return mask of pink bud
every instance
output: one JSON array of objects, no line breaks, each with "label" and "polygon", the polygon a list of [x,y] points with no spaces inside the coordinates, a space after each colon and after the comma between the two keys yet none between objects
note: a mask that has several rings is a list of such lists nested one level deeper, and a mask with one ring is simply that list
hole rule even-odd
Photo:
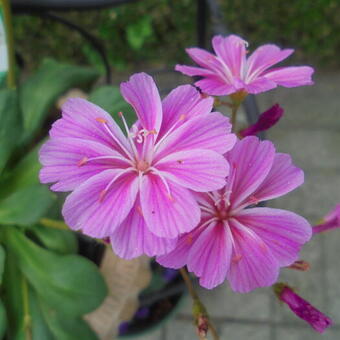
[{"label": "pink bud", "polygon": [[323,220],[323,223],[316,225],[312,228],[314,234],[334,229],[339,228],[340,228],[340,204],[337,204],[335,208],[326,215]]},{"label": "pink bud", "polygon": [[259,117],[258,121],[254,124],[245,129],[240,131],[240,135],[243,137],[249,136],[251,135],[255,135],[260,132],[263,131],[267,130],[277,123],[281,118],[282,117],[284,112],[283,108],[278,105],[280,104],[275,104],[270,108],[266,111],[262,113]]}]

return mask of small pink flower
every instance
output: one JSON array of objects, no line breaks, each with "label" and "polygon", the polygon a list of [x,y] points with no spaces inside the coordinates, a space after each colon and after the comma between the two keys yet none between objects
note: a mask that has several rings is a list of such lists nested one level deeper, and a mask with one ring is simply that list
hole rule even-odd
[{"label": "small pink flower", "polygon": [[300,318],[308,322],[317,332],[322,333],[329,327],[333,324],[332,320],[314,307],[308,302],[295,293],[288,285],[281,283],[277,283],[274,287],[275,292],[279,299],[288,305],[291,310]]},{"label": "small pink flower", "polygon": [[323,222],[313,227],[313,234],[314,234],[335,229],[340,227],[340,204],[337,204],[335,208],[327,215],[324,217]]},{"label": "small pink flower", "polygon": [[200,221],[200,209],[191,191],[207,191],[222,187],[230,169],[222,154],[234,146],[236,136],[230,133],[231,127],[227,118],[216,112],[212,112],[213,98],[202,98],[198,91],[189,85],[180,86],[172,91],[162,102],[153,79],[144,73],[132,75],[129,81],[121,84],[121,92],[126,101],[135,109],[138,119],[133,129],[129,130],[122,115],[127,132],[126,137],[110,115],[97,106],[83,99],[69,99],[62,108],[62,118],[55,122],[50,132],[50,138],[40,150],[40,161],[43,165],[40,174],[41,183],[56,183],[50,188],[55,191],[73,191],[66,199],[62,212],[66,222],[73,230],[81,230],[87,235],[98,238],[110,237],[113,250],[123,258],[133,258],[144,253],[150,256],[163,253],[172,249],[179,234],[192,230]]},{"label": "small pink flower", "polygon": [[303,171],[292,164],[290,156],[286,154],[276,153],[273,144],[268,141],[260,142],[257,137],[251,136],[238,141],[232,150],[225,155],[231,167],[226,186],[222,189],[208,193],[202,193],[196,195],[202,211],[202,218],[198,227],[180,237],[176,248],[167,254],[158,257],[157,261],[166,267],[179,268],[187,265],[189,271],[194,272],[200,279],[200,284],[209,289],[213,288],[228,279],[234,291],[244,293],[259,287],[272,285],[277,279],[280,267],[289,266],[297,260],[301,246],[311,238],[311,227],[305,219],[291,212],[283,210],[253,206],[262,201],[282,196],[302,184],[304,179]]},{"label": "small pink flower", "polygon": [[280,120],[283,115],[284,111],[282,107],[279,106],[279,104],[275,104],[270,108],[266,111],[262,113],[259,117],[258,121],[256,123],[241,131],[240,130],[240,135],[243,137],[254,135],[262,131],[266,131],[267,130],[273,126]]},{"label": "small pink flower", "polygon": [[238,36],[234,35],[230,35],[226,37],[218,36],[213,37],[212,41],[212,45],[216,55],[210,53],[200,48],[190,48],[186,50],[189,55],[200,67],[196,67],[181,65],[176,65],[176,70],[188,76],[200,76],[204,78],[194,83],[205,93],[216,96],[228,95],[242,90],[248,93],[256,94],[270,90],[278,86],[290,87],[294,87],[313,84],[311,77],[314,71],[313,68],[307,66],[270,68],[285,59],[293,53],[294,49],[287,49],[281,50],[278,46],[269,44],[258,47],[248,58],[246,56],[248,43]]}]

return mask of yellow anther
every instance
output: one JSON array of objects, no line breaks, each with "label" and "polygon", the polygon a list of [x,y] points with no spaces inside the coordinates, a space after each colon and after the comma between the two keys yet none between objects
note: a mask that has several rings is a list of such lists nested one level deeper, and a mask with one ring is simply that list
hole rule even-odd
[{"label": "yellow anther", "polygon": [[153,134],[153,135],[157,134],[157,131],[154,129],[150,131],[148,131],[148,134]]},{"label": "yellow anther", "polygon": [[99,202],[102,203],[107,193],[107,191],[106,190],[102,190],[99,195]]},{"label": "yellow anther", "polygon": [[232,262],[236,264],[237,263],[241,260],[243,256],[241,255],[237,255],[232,258]]},{"label": "yellow anther", "polygon": [[142,217],[143,215],[142,209],[140,205],[138,205],[137,207],[137,211]]},{"label": "yellow anther", "polygon": [[186,117],[186,115],[185,114],[181,114],[179,118],[180,121],[185,119]]},{"label": "yellow anther", "polygon": [[97,121],[101,123],[106,124],[107,122],[107,120],[101,117],[97,117],[96,120]]},{"label": "yellow anther", "polygon": [[193,238],[191,233],[190,232],[187,236],[186,241],[188,245],[191,245],[193,241]]},{"label": "yellow anther", "polygon": [[86,156],[82,158],[77,164],[78,167],[80,167],[87,163],[88,159]]}]

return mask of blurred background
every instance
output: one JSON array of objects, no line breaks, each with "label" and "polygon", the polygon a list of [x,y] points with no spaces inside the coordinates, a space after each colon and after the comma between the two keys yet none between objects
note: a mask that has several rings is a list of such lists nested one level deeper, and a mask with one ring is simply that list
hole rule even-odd
[{"label": "blurred background", "polygon": [[[306,184],[282,199],[278,199],[268,205],[297,212],[315,223],[340,201],[340,101],[339,97],[340,83],[340,0],[299,0],[293,1],[271,0],[224,0],[215,2],[220,6],[218,15],[229,32],[240,35],[249,42],[251,51],[261,44],[273,43],[286,48],[293,47],[296,51],[287,63],[310,65],[316,68],[315,86],[295,89],[277,89],[257,97],[257,109],[262,112],[277,102],[285,109],[285,117],[267,135],[276,145],[279,151],[291,154],[296,164],[305,170]],[[194,0],[143,0],[101,9],[63,11],[56,14],[69,22],[80,26],[96,38],[104,47],[112,75],[111,80],[114,85],[128,78],[131,73],[143,70],[153,72],[163,93],[178,85],[192,80],[175,73],[165,73],[177,63],[191,63],[185,53],[185,47],[203,45],[209,48],[214,22],[207,4]],[[199,290],[217,327],[222,339],[283,340],[319,339],[320,335],[278,303],[270,289],[259,289],[247,295],[232,294],[227,284],[212,291]],[[91,66],[101,73],[100,83],[105,83],[105,70],[102,59],[92,44],[75,30],[62,24],[59,19],[46,15],[46,11],[17,10],[13,18],[13,30],[16,54],[23,74],[29,74],[38,68],[44,58],[53,56],[56,60],[70,64]],[[340,274],[338,257],[340,240],[340,231],[319,236],[304,248],[302,258],[311,263],[311,271],[303,273],[286,269],[282,271],[282,279],[296,287],[301,295],[312,302],[315,306],[333,318],[335,325],[323,335],[322,339],[335,340],[340,339]],[[192,322],[190,298],[185,298],[169,322],[157,326],[154,332],[141,336],[139,340],[191,340],[197,338]],[[239,124],[246,124],[245,112],[239,118]],[[13,0],[13,4],[25,5],[25,1]]]}]

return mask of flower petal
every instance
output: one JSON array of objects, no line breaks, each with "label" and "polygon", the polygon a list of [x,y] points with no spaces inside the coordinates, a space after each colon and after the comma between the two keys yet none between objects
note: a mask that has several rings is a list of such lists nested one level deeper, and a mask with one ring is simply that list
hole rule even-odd
[{"label": "flower petal", "polygon": [[249,209],[245,209],[238,214],[235,218],[242,224],[256,233],[258,237],[262,239],[270,250],[277,260],[280,266],[288,266],[298,259],[299,252],[303,244],[310,240],[312,233],[312,229],[309,223],[302,217],[294,213],[287,211],[278,209],[266,208],[253,208]]},{"label": "flower petal", "polygon": [[274,198],[279,197],[293,190],[299,186],[304,182],[304,175],[303,170],[293,165],[291,157],[288,154],[278,153],[275,156],[273,164],[267,176],[261,184],[254,193],[253,196],[255,196],[257,200],[261,201],[268,200]]},{"label": "flower petal", "polygon": [[275,153],[275,149],[272,143],[268,141],[260,141],[257,137],[249,136],[237,142],[233,149],[226,155],[233,172],[235,170],[235,178],[231,190],[232,190],[230,198],[231,203],[234,209],[235,208],[257,189],[269,172],[273,163]]},{"label": "flower petal", "polygon": [[229,165],[225,158],[221,155],[213,151],[198,149],[190,150],[173,153],[163,158],[154,165],[163,174],[165,178],[169,178],[173,182],[192,190],[201,192],[205,192],[219,189],[225,185],[226,181],[225,179],[229,172]]},{"label": "flower petal", "polygon": [[215,75],[215,72],[210,70],[198,67],[197,67],[182,65],[177,64],[175,67],[175,70],[180,72],[188,76],[208,76]]},{"label": "flower petal", "polygon": [[277,84],[273,81],[264,77],[260,77],[244,85],[244,88],[247,93],[256,94],[271,90],[272,89],[277,87]]},{"label": "flower petal", "polygon": [[138,190],[138,177],[133,173],[128,173],[121,176],[111,185],[105,196],[103,196],[103,191],[111,181],[118,175],[123,172],[120,170],[111,169],[113,170],[106,170],[95,176],[89,179],[72,192],[66,199],[62,212],[66,222],[72,229],[77,230],[81,229],[83,233],[91,237],[102,238],[111,235],[114,231],[124,220],[130,211],[135,201]]},{"label": "flower petal", "polygon": [[157,262],[163,266],[169,268],[178,269],[187,265],[187,263],[189,252],[192,246],[196,241],[201,234],[204,228],[197,227],[190,232],[186,233],[179,237],[175,248],[171,251],[156,258]]},{"label": "flower petal", "polygon": [[227,276],[232,288],[235,292],[246,293],[256,288],[268,286],[272,285],[277,279],[279,272],[279,267],[278,262],[265,242],[252,231],[242,225],[235,219],[230,219],[229,222],[232,233],[233,243],[233,253],[229,271]]},{"label": "flower petal", "polygon": [[230,133],[231,129],[231,125],[228,118],[217,112],[213,112],[206,114],[202,114],[192,118],[170,134],[170,135],[156,145],[155,160],[158,160],[163,157],[174,152],[193,149],[206,149],[215,151],[222,154],[231,149],[236,141],[235,135]]},{"label": "flower petal", "polygon": [[[98,142],[115,149],[119,152],[125,155],[128,153],[131,154],[131,150],[126,138],[118,126],[109,114],[98,106],[84,99],[78,98],[71,98],[66,101],[62,107],[62,118],[56,121],[52,126],[50,133],[50,137],[63,138],[69,138],[67,137],[78,138]],[[124,153],[123,149],[128,151]]]},{"label": "flower petal", "polygon": [[127,102],[133,107],[143,128],[149,131],[155,130],[159,132],[162,120],[162,107],[159,93],[153,78],[145,73],[138,73],[131,76],[128,82],[123,82],[120,87],[122,95]]},{"label": "flower petal", "polygon": [[163,109],[163,119],[161,129],[158,138],[159,139],[176,124],[177,128],[189,119],[197,115],[210,113],[213,107],[214,100],[212,97],[208,97],[204,98],[197,89],[190,85],[183,85],[176,88],[170,92],[170,94],[165,97],[162,103]]},{"label": "flower petal", "polygon": [[134,206],[124,221],[121,223],[110,237],[111,244],[114,251],[119,257],[126,259],[131,259],[145,254],[150,257],[163,254],[169,252],[176,246],[177,240],[175,239],[171,239],[161,238],[151,233],[146,225],[141,211],[140,200],[137,198]]},{"label": "flower petal", "polygon": [[226,37],[219,36],[213,36],[212,42],[213,48],[219,58],[221,58],[231,74],[235,77],[240,78],[241,76],[241,72],[246,62],[246,48],[247,42],[238,36],[234,35],[230,35]]},{"label": "flower petal", "polygon": [[188,260],[188,270],[195,273],[200,279],[200,285],[206,288],[211,289],[222,283],[225,279],[229,268],[232,250],[232,246],[225,226],[221,223],[212,222],[209,226],[207,226],[194,243],[190,250]]},{"label": "flower petal", "polygon": [[300,66],[298,67],[285,67],[273,69],[268,71],[263,74],[263,78],[264,77],[282,86],[287,87],[294,87],[306,85],[312,85],[313,83],[311,77],[314,72],[313,68],[306,66]]},{"label": "flower petal", "polygon": [[[40,150],[39,155],[39,159],[43,166],[39,175],[41,183],[49,183],[58,182],[50,188],[56,191],[72,191],[89,178],[106,169],[113,168],[127,168],[129,165],[128,161],[119,153],[113,149],[108,147],[103,144],[87,140],[83,140],[78,138],[71,138],[66,137],[62,138],[52,138],[45,143]],[[90,160],[94,158],[100,158],[96,160]]]},{"label": "flower petal", "polygon": [[172,238],[179,236],[179,234],[190,231],[197,226],[200,218],[200,210],[192,194],[186,189],[174,183],[167,181],[168,189],[160,177],[150,173],[143,177],[143,181],[141,187],[141,205],[144,218],[150,231],[159,237]]},{"label": "flower petal", "polygon": [[271,44],[267,44],[259,47],[251,54],[247,60],[247,70],[246,79],[254,79],[259,76],[266,70],[270,67],[280,62],[289,56],[295,51],[292,49],[285,49],[281,50],[278,46]]},{"label": "flower petal", "polygon": [[237,91],[233,85],[230,85],[216,76],[210,76],[195,82],[195,85],[201,89],[203,93],[205,93],[214,96],[223,96],[228,95]]}]

